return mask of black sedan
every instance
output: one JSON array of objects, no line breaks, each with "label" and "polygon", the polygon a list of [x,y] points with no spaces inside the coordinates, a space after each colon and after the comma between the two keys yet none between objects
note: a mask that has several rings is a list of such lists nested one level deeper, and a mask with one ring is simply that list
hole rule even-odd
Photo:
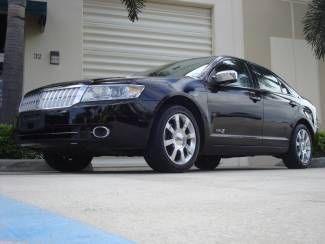
[{"label": "black sedan", "polygon": [[184,172],[194,165],[201,170],[214,170],[222,158],[262,155],[271,155],[282,159],[288,168],[305,168],[310,166],[312,157],[312,141],[317,128],[316,108],[300,95],[276,74],[260,66],[234,57],[219,56],[191,59],[177,62],[143,73],[126,77],[108,78],[62,83],[40,88],[27,93],[22,100],[15,135],[15,139],[20,146],[32,148],[42,151],[45,159],[50,166],[59,171],[79,171],[86,167],[94,156],[112,155],[135,156],[143,155],[150,166],[158,172]]}]

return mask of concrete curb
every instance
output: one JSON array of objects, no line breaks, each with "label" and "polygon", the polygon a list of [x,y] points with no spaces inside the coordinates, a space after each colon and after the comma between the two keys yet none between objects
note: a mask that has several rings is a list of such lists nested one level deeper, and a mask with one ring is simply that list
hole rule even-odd
[{"label": "concrete curb", "polygon": [[[0,172],[32,172],[36,171],[47,172],[56,172],[50,167],[49,167],[43,159],[27,160],[29,159],[0,159]],[[85,172],[93,171],[93,166],[98,169],[105,168],[114,168],[127,167],[129,168],[148,167],[146,163],[142,157],[98,157],[93,160],[91,165],[84,170]]]},{"label": "concrete curb", "polygon": [[[318,157],[320,158],[315,158],[312,160],[312,164],[311,168],[325,168],[325,157]],[[279,162],[279,163],[275,165],[278,166],[283,166],[285,165],[281,162],[283,161]]]},{"label": "concrete curb", "polygon": [[43,171],[53,171],[45,162],[45,161],[41,159],[33,160],[28,160],[4,159],[0,159],[0,171],[36,171],[34,170]]},{"label": "concrete curb", "polygon": [[318,158],[314,158],[312,164],[312,168],[325,168],[325,157],[322,157]]},{"label": "concrete curb", "polygon": [[[6,160],[4,159],[0,159],[0,172],[13,172],[17,171],[21,172],[36,171],[56,171],[47,165],[45,161],[41,159],[29,160],[23,160],[25,159],[19,160],[14,160],[10,159]],[[85,168],[85,171],[91,171],[93,170],[92,166]]]}]

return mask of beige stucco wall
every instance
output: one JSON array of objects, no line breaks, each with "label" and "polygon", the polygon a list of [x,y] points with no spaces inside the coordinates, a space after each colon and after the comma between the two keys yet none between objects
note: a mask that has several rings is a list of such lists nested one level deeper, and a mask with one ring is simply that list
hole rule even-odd
[{"label": "beige stucco wall", "polygon": [[[244,0],[243,5],[244,29],[245,57],[250,60],[266,67],[271,68],[270,37],[274,37],[291,38],[292,36],[291,22],[290,7],[289,3],[279,0]],[[301,21],[306,9],[306,5],[298,4],[294,5],[296,37],[298,39],[303,39],[303,26]]]},{"label": "beige stucco wall", "polygon": [[279,0],[245,0],[243,6],[244,23],[245,57],[252,61],[267,67],[271,67],[270,46],[270,37],[273,36],[290,37],[290,15],[287,14],[290,13],[289,5]]},{"label": "beige stucco wall", "polygon": [[[79,79],[81,78],[82,70],[82,0],[48,0],[48,9],[47,22],[44,33],[42,33],[36,19],[28,19],[26,25],[25,59],[24,80],[24,93],[39,86],[60,81],[65,81]],[[60,65],[58,66],[49,64],[49,55],[50,51],[60,51]],[[33,59],[36,53],[41,54],[41,59]]]}]

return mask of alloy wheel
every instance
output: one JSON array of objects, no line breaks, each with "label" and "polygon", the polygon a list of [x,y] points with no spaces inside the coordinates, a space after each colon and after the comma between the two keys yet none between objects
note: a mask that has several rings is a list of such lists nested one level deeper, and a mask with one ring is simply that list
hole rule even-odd
[{"label": "alloy wheel", "polygon": [[192,122],[186,115],[181,113],[177,113],[170,117],[165,126],[163,138],[164,140],[164,147],[167,154],[170,160],[174,163],[178,165],[183,165],[189,162],[193,156],[194,152],[195,152],[196,146],[197,137],[194,126]]},{"label": "alloy wheel", "polygon": [[304,165],[307,165],[309,163],[311,156],[311,141],[309,133],[304,129],[300,129],[297,135],[296,142],[296,146],[298,157]]}]

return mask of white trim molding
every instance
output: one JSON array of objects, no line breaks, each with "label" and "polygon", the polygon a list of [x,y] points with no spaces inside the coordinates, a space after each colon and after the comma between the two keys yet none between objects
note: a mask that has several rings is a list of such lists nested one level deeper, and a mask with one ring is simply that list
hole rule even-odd
[{"label": "white trim molding", "polygon": [[214,51],[216,55],[222,54],[231,55],[244,58],[244,51],[243,15],[242,0],[220,0],[215,2],[213,14],[214,28],[213,42],[214,46]]}]

